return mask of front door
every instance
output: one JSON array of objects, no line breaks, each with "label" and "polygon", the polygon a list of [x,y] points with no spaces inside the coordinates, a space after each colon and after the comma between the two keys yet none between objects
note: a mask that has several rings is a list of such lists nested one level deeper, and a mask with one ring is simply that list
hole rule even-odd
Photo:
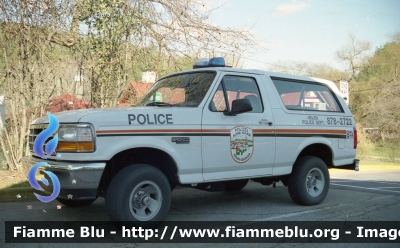
[{"label": "front door", "polygon": [[[275,157],[275,138],[273,118],[270,108],[269,101],[265,92],[265,87],[260,87],[259,84],[264,82],[261,76],[253,74],[235,73],[225,72],[220,76],[218,85],[214,92],[203,109],[202,132],[202,142],[203,176],[205,181],[216,181],[226,179],[260,177],[260,176],[271,175]],[[230,111],[233,100],[244,98],[249,99],[253,106],[253,111],[231,116],[225,115],[224,112]]]}]

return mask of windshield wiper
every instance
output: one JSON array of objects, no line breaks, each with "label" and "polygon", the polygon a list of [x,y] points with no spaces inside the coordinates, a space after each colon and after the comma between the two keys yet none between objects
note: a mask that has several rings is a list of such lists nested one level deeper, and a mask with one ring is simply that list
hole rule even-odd
[{"label": "windshield wiper", "polygon": [[169,103],[165,102],[152,102],[145,105],[146,106],[157,106],[161,107],[166,106],[172,107],[173,105]]}]

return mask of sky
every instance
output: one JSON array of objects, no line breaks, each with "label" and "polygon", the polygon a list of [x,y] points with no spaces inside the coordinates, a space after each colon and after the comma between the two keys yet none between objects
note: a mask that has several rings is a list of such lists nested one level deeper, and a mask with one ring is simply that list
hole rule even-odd
[{"label": "sky", "polygon": [[336,58],[335,53],[350,42],[350,34],[355,35],[357,39],[371,42],[371,54],[377,48],[390,41],[390,36],[396,32],[400,32],[400,0],[212,0],[212,6],[222,6],[213,11],[210,17],[210,21],[218,26],[236,28],[250,27],[256,40],[263,41],[267,51],[253,55],[248,54],[244,56],[244,68],[267,69],[272,65],[290,61],[328,64],[339,69],[344,69],[345,65]]}]

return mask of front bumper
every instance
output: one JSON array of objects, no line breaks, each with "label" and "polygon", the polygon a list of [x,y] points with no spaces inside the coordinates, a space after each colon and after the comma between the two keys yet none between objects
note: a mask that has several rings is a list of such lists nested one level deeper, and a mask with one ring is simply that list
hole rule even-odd
[{"label": "front bumper", "polygon": [[57,198],[75,200],[87,200],[96,199],[97,195],[97,191],[106,163],[107,162],[81,162],[75,161],[71,162],[46,160],[30,156],[23,158],[22,162],[30,167],[40,162],[46,162],[50,166],[43,166],[38,169],[36,178],[38,179],[38,172],[39,174],[39,180],[43,176],[48,180],[49,184],[48,187],[39,181],[40,186],[43,188],[45,193],[51,194],[53,190],[53,181],[42,171],[45,170],[53,173],[58,177],[60,184],[60,192]]}]

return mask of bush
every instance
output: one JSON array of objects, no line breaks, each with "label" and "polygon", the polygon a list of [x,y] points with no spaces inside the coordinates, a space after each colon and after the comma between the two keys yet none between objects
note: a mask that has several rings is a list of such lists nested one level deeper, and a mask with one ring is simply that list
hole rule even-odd
[{"label": "bush", "polygon": [[364,133],[363,129],[359,126],[357,126],[357,134],[358,138],[357,155],[359,157],[363,157],[374,156],[375,154],[375,143],[374,143],[368,138],[366,133]]}]

